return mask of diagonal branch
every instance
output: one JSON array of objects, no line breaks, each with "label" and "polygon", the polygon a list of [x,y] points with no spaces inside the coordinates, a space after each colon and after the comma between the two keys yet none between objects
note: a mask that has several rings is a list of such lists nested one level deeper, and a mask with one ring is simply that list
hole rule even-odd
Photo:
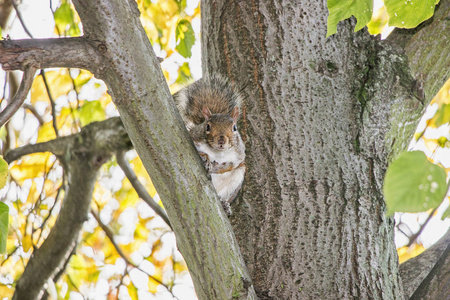
[{"label": "diagonal branch", "polygon": [[170,222],[166,213],[161,207],[148,193],[145,188],[140,182],[125,158],[125,155],[123,151],[116,153],[117,162],[136,191],[139,197],[147,203],[155,212],[158,215],[163,219],[170,228],[172,228]]},{"label": "diagonal branch", "polygon": [[80,68],[88,70],[95,73],[104,65],[102,62],[102,54],[107,49],[101,41],[94,41],[84,37],[75,37],[73,38],[33,39],[13,40],[6,40],[0,41],[0,62],[4,70],[23,70],[26,64],[31,64],[37,68],[65,67],[72,68]]},{"label": "diagonal branch", "polygon": [[[416,296],[422,292],[436,274],[442,262],[446,260],[448,261],[450,257],[450,229],[437,243],[418,256],[412,258],[400,265],[400,275],[402,279],[405,297],[408,299],[414,294]],[[448,282],[444,283],[448,288]],[[432,298],[436,300],[441,298]],[[447,262],[447,267],[450,266]]]},{"label": "diagonal branch", "polygon": [[4,125],[14,114],[18,110],[25,100],[34,80],[34,76],[37,69],[31,65],[27,65],[24,71],[23,78],[18,90],[14,96],[11,101],[7,106],[0,114],[0,127]]},{"label": "diagonal branch", "polygon": [[26,25],[24,21],[21,13],[19,9],[18,8],[17,3],[16,5],[15,0],[10,0],[16,12],[16,14],[24,30],[27,34],[29,36],[32,38],[33,37],[31,33]]}]

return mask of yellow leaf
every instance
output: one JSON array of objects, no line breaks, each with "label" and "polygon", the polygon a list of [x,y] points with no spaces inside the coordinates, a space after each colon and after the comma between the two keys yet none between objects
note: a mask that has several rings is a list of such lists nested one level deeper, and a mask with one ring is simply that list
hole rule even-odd
[{"label": "yellow leaf", "polygon": [[141,183],[145,185],[148,193],[149,193],[151,197],[154,197],[157,191],[153,184],[151,179],[148,174],[142,162],[138,156],[136,156],[133,160],[129,161],[132,166],[134,171],[141,182]]},{"label": "yellow leaf", "polygon": [[[39,101],[49,102],[49,98],[45,88],[44,82],[42,76],[36,76],[32,85],[31,90],[31,103],[34,104]],[[46,72],[48,73],[52,72],[51,70],[50,72]]]},{"label": "yellow leaf", "polygon": [[56,138],[56,136],[52,121],[50,121],[45,123],[39,128],[38,132],[38,136],[37,143],[40,143],[52,140]]},{"label": "yellow leaf", "polygon": [[6,181],[8,176],[8,164],[0,155],[0,189],[4,187],[6,185]]},{"label": "yellow leaf", "polygon": [[[48,84],[49,90],[54,101],[61,95],[66,95],[69,91],[73,89],[73,85],[72,80],[69,73],[66,69],[59,69],[61,70],[47,71],[45,73],[45,77]],[[33,83],[31,90],[31,103],[34,104],[38,101],[42,101],[49,102],[49,98],[47,90],[44,83],[43,77],[41,75],[36,77]]]},{"label": "yellow leaf", "polygon": [[2,298],[2,299],[7,298],[7,299],[11,299],[14,293],[14,289],[11,288],[5,285],[1,284],[0,285],[0,294]]},{"label": "yellow leaf", "polygon": [[132,299],[138,299],[138,293],[137,289],[133,284],[129,284],[127,287],[129,294],[130,295]]},{"label": "yellow leaf", "polygon": [[77,88],[78,93],[79,92],[81,87],[82,86],[88,82],[93,76],[89,71],[84,70],[80,70],[80,72],[76,78],[75,77],[74,82]]},{"label": "yellow leaf", "polygon": [[149,277],[148,287],[149,287],[148,291],[154,294],[157,292],[157,288],[160,284],[156,281],[153,278]]},{"label": "yellow leaf", "polygon": [[22,245],[24,252],[28,252],[30,249],[32,245],[32,240],[31,235],[26,235],[22,240]]},{"label": "yellow leaf", "polygon": [[36,181],[33,180],[32,183],[31,188],[30,186],[29,192],[27,198],[27,202],[31,203],[35,203],[37,199],[39,196],[39,194],[36,188]]},{"label": "yellow leaf", "polygon": [[408,260],[409,259],[414,257],[422,253],[426,249],[422,246],[424,245],[416,244],[414,244],[410,247],[405,246],[398,249],[397,250],[399,258],[399,262],[400,264]]},{"label": "yellow leaf", "polygon": [[437,94],[430,104],[438,103],[438,109],[435,114],[431,119],[427,120],[427,126],[433,128],[437,128],[444,124],[448,124],[450,120],[450,78],[447,81]]},{"label": "yellow leaf", "polygon": [[438,145],[437,141],[439,140],[430,138],[422,137],[423,141],[425,145],[430,151],[434,151]]},{"label": "yellow leaf", "polygon": [[174,261],[174,266],[173,268],[175,273],[179,273],[187,271],[187,266],[184,260],[180,261]]},{"label": "yellow leaf", "polygon": [[29,178],[42,177],[45,171],[50,168],[54,160],[51,158],[52,154],[48,152],[43,153],[36,153],[25,156],[20,163],[15,165],[10,169],[10,173],[12,177],[16,180],[22,181]]}]

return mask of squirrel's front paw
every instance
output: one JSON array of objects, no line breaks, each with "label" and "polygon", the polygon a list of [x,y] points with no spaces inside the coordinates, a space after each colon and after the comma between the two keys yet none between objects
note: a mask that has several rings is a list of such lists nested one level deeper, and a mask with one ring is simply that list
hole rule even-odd
[{"label": "squirrel's front paw", "polygon": [[222,203],[223,208],[227,216],[230,216],[232,213],[230,204],[226,201],[221,201]]}]

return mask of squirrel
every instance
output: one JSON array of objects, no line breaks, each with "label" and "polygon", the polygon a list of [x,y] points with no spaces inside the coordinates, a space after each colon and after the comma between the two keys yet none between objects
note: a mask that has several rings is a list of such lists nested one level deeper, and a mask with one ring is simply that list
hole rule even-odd
[{"label": "squirrel", "polygon": [[204,77],[186,87],[177,94],[175,98],[180,113],[206,169],[211,177],[213,185],[222,203],[224,209],[227,214],[231,215],[230,205],[241,188],[244,179],[245,169],[245,146],[237,128],[237,122],[239,118],[242,99],[240,95],[231,85],[228,80],[218,75]]}]

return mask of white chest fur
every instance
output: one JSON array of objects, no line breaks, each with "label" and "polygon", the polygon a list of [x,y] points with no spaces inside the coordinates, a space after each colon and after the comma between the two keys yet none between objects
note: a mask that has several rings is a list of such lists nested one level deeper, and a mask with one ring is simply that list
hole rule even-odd
[{"label": "white chest fur", "polygon": [[240,163],[244,161],[245,156],[243,157],[238,153],[234,147],[227,150],[219,151],[212,148],[203,143],[196,143],[196,147],[198,151],[207,154],[210,162],[215,162],[219,164],[228,163],[232,162],[236,169],[220,174],[211,174],[212,181],[217,193],[222,201],[230,201],[234,198],[235,194],[242,184],[244,178],[245,170],[245,166],[238,167]]}]

